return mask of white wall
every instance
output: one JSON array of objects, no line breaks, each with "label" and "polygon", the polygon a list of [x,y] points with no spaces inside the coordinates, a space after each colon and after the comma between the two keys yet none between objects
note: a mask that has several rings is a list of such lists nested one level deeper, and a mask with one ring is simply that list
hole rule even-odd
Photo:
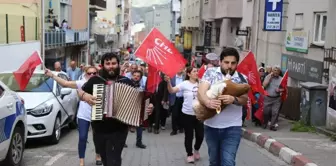
[{"label": "white wall", "polygon": [[29,57],[36,50],[40,52],[41,44],[39,41],[37,42],[28,42],[16,44],[0,45],[0,50],[1,54],[7,57],[6,60],[0,61],[0,70],[1,72],[8,71],[16,71]]}]

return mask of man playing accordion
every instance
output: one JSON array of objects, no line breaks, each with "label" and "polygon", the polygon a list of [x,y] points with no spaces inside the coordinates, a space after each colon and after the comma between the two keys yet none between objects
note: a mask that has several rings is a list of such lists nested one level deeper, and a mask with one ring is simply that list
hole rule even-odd
[{"label": "man playing accordion", "polygon": [[[104,166],[121,166],[121,155],[127,138],[128,130],[128,125],[116,119],[112,118],[108,118],[104,117],[102,120],[92,121],[92,126],[95,132],[97,140],[97,144],[99,152],[101,156]],[[81,100],[85,101],[91,105],[95,105],[96,101],[96,97],[93,96],[94,85],[99,84],[107,84],[111,81],[113,81],[124,84],[134,87],[134,83],[129,79],[125,77],[120,75],[120,69],[119,60],[117,55],[112,53],[107,53],[102,56],[101,60],[101,64],[102,68],[98,76],[93,77],[88,80],[86,84],[83,85],[82,90],[78,90],[78,93],[81,99]],[[149,105],[145,110],[150,113],[153,109],[153,105],[149,103]]]}]

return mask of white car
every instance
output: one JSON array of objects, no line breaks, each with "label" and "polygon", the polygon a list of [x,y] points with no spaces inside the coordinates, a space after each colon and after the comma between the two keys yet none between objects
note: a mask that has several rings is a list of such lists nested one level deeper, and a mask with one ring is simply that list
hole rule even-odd
[{"label": "white car", "polygon": [[[45,76],[43,71],[35,71],[30,80],[25,90],[21,91],[18,84],[15,79],[12,73],[0,73],[0,81],[2,81],[11,89],[18,92],[19,96],[23,98],[25,102],[25,107],[27,111],[28,139],[43,138],[49,138],[50,143],[54,144],[58,143],[61,137],[61,129],[64,127],[69,125],[72,129],[76,127],[76,116],[79,100],[77,93],[75,89],[66,88],[62,87],[55,81],[51,78]],[[63,72],[52,72],[57,76],[66,80],[69,80],[69,77]]]},{"label": "white car", "polygon": [[27,137],[27,133],[26,112],[22,98],[19,97],[18,94],[8,88],[5,84],[0,81],[0,165],[11,166],[16,166],[20,165],[22,160],[25,144]]}]

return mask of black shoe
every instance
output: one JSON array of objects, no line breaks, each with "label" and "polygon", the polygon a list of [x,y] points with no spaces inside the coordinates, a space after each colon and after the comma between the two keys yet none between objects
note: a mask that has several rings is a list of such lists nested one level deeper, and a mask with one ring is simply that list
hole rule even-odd
[{"label": "black shoe", "polygon": [[148,127],[148,133],[151,133],[152,131],[152,127]]},{"label": "black shoe", "polygon": [[269,124],[263,124],[263,129],[266,129],[268,125]]},{"label": "black shoe", "polygon": [[180,129],[179,132],[180,133],[184,133],[184,129]]},{"label": "black shoe", "polygon": [[177,131],[172,131],[170,134],[171,136],[176,135],[177,135]]},{"label": "black shoe", "polygon": [[100,160],[96,160],[96,165],[103,165],[102,161]]},{"label": "black shoe", "polygon": [[146,145],[145,145],[142,143],[136,143],[136,147],[143,149],[146,149]]},{"label": "black shoe", "polygon": [[125,143],[124,148],[127,148],[129,146],[126,144]]},{"label": "black shoe", "polygon": [[154,132],[154,134],[159,134],[161,132],[157,129],[155,129]]},{"label": "black shoe", "polygon": [[271,126],[270,129],[272,131],[277,131],[277,128],[275,126]]}]

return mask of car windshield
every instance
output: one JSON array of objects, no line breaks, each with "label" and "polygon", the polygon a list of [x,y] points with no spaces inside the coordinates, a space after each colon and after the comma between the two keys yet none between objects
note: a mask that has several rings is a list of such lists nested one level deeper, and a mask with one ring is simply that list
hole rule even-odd
[{"label": "car windshield", "polygon": [[53,79],[47,77],[43,74],[42,73],[38,74],[37,73],[33,74],[28,83],[25,89],[26,90],[20,90],[20,87],[13,74],[14,73],[2,73],[4,74],[0,74],[0,80],[12,90],[18,92],[52,92],[52,90],[54,83]]}]

